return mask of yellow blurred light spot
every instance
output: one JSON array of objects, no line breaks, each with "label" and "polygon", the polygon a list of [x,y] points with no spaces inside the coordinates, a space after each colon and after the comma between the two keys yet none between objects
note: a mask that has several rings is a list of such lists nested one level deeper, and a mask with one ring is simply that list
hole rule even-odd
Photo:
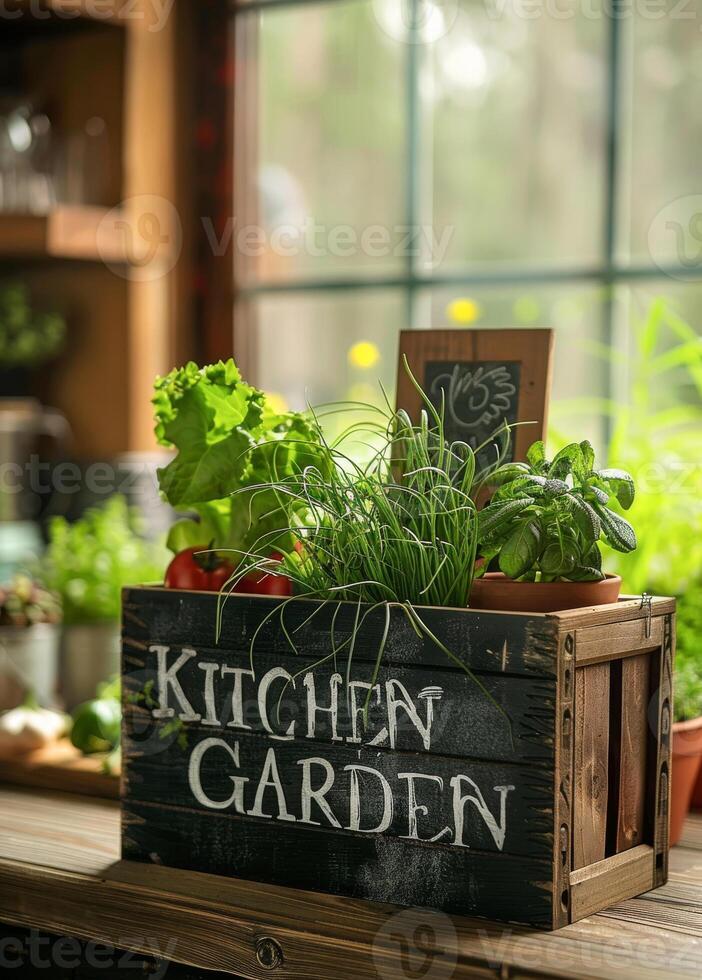
[{"label": "yellow blurred light spot", "polygon": [[368,341],[359,341],[350,347],[348,353],[348,358],[349,362],[352,366],[364,369],[368,369],[374,366],[380,360],[380,352],[378,347],[375,343]]},{"label": "yellow blurred light spot", "polygon": [[449,303],[447,309],[447,315],[449,320],[455,323],[466,324],[472,323],[479,319],[482,311],[480,305],[474,300],[470,298],[458,298]]},{"label": "yellow blurred light spot", "polygon": [[283,395],[277,392],[268,392],[266,396],[268,405],[271,411],[275,414],[283,414],[289,411],[289,407],[287,402]]}]

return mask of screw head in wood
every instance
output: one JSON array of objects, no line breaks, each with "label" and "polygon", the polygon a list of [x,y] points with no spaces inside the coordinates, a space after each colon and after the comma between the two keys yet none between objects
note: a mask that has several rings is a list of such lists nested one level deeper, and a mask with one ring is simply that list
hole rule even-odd
[{"label": "screw head in wood", "polygon": [[263,969],[272,970],[281,965],[283,961],[283,953],[280,944],[274,939],[270,937],[261,937],[256,942],[256,957],[259,964]]}]

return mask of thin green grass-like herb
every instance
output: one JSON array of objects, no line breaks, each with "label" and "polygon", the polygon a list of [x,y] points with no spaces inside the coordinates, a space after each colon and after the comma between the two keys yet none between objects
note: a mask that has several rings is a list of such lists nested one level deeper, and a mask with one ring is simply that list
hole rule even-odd
[{"label": "thin green grass-like herb", "polygon": [[[486,473],[476,473],[475,453],[465,442],[446,442],[443,405],[436,409],[407,369],[425,405],[418,424],[413,424],[406,412],[374,408],[376,418],[362,428],[356,420],[332,442],[326,441],[319,417],[311,410],[312,425],[326,461],[324,467],[312,466],[277,481],[274,454],[269,481],[247,490],[250,495],[274,492],[275,504],[289,515],[289,527],[302,543],[301,549],[285,555],[282,564],[268,557],[272,541],[264,534],[250,552],[243,555],[229,588],[253,570],[288,576],[294,582],[296,597],[357,604],[352,636],[339,647],[333,634],[330,642],[334,659],[347,646],[346,681],[351,680],[353,653],[364,621],[372,611],[385,609],[384,627],[364,708],[365,717],[384,656],[393,606],[403,611],[415,632],[443,651],[449,661],[462,668],[504,716],[504,711],[461,659],[446,648],[423,622],[421,606],[466,608],[473,580],[478,538],[477,509],[473,498]],[[360,466],[345,450],[345,443],[364,429],[378,447],[367,464]],[[261,629],[277,611],[283,622],[288,599],[269,613],[252,638],[250,654],[253,663],[255,642]],[[218,626],[229,593],[226,586],[219,603]],[[295,653],[304,653],[285,628],[285,637]]]}]

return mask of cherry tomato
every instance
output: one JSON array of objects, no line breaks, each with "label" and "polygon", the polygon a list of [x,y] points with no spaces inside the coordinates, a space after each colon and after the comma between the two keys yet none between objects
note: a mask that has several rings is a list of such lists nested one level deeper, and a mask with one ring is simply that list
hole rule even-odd
[{"label": "cherry tomato", "polygon": [[[283,597],[288,597],[292,595],[292,581],[286,576],[275,575],[257,570],[256,569],[242,578],[235,586],[233,591],[237,593]],[[283,556],[277,552],[273,552],[270,556],[272,560],[281,561]]]},{"label": "cherry tomato", "polygon": [[234,572],[234,565],[211,551],[207,551],[208,545],[187,548],[180,552],[173,558],[166,571],[164,584],[166,588],[218,592]]}]

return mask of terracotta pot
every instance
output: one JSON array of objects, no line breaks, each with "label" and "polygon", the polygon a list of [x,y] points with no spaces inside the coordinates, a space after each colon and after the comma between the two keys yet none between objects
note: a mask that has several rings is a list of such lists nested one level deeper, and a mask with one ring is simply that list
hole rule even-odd
[{"label": "terracotta pot", "polygon": [[693,792],[702,764],[702,716],[688,721],[674,723],[673,730],[671,793],[670,844],[675,845],[679,841],[685,820],[689,811]]},{"label": "terracotta pot", "polygon": [[469,600],[470,607],[478,609],[520,612],[551,612],[614,603],[618,600],[621,584],[621,577],[609,574],[602,581],[572,582],[520,582],[510,579],[501,572],[489,572],[474,581]]},{"label": "terracotta pot", "polygon": [[702,767],[701,765],[696,785],[693,792],[691,807],[692,809],[697,810],[702,809]]}]

